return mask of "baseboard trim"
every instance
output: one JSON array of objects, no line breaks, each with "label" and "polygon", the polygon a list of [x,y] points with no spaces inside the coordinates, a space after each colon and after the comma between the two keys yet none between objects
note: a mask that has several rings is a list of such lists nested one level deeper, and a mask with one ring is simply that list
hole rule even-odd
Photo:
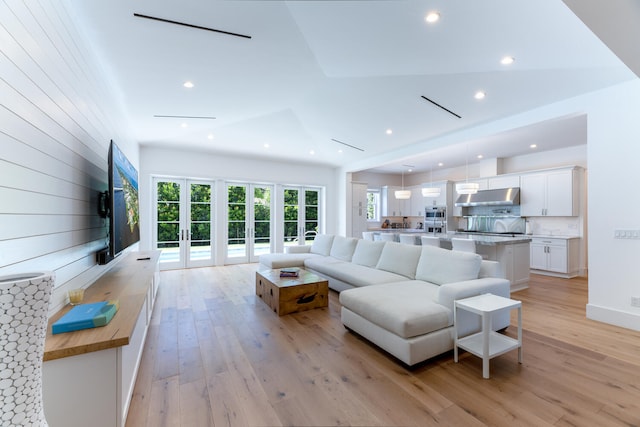
[{"label": "baseboard trim", "polygon": [[637,331],[640,331],[640,313],[638,314],[623,311],[587,303],[586,310],[586,317],[589,319],[598,321],[616,326],[618,326]]}]

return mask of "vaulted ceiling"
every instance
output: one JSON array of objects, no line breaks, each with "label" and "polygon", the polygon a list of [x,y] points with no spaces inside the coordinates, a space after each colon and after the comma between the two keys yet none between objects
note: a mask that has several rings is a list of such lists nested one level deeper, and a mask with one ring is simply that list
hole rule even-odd
[{"label": "vaulted ceiling", "polygon": [[[284,1],[125,0],[95,1],[68,0],[69,7],[89,41],[129,119],[133,134],[142,145],[171,147],[341,166],[443,135],[635,78],[634,74],[559,0],[527,1],[500,0],[364,1]],[[504,146],[511,154],[530,149],[524,132],[521,144],[515,132]],[[569,140],[550,134],[545,139],[549,149],[584,142],[579,136]],[[568,132],[579,123],[575,117],[554,124],[558,132]],[[425,17],[431,10],[440,13],[439,22],[427,23]],[[490,142],[497,157],[502,156],[497,139]],[[530,131],[550,132],[553,127],[535,126]],[[511,65],[500,64],[506,55],[516,59]],[[482,100],[473,98],[478,91],[487,94]],[[182,86],[187,81],[194,83],[190,89]]]}]

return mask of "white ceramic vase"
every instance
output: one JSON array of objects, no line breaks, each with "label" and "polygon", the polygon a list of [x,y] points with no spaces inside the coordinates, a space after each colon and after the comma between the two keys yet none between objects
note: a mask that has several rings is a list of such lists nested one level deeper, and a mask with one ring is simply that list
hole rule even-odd
[{"label": "white ceramic vase", "polygon": [[42,367],[48,315],[48,309],[55,278],[53,271],[0,277],[0,425],[47,427],[47,423],[44,415],[42,397]]}]

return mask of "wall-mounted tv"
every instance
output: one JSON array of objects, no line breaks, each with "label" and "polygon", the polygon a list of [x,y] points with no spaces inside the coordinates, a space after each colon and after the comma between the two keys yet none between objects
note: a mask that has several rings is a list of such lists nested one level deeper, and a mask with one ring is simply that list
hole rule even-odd
[{"label": "wall-mounted tv", "polygon": [[110,208],[109,223],[109,255],[113,257],[117,256],[126,248],[139,241],[140,237],[139,224],[138,172],[115,143],[111,141],[109,153],[109,202]]}]

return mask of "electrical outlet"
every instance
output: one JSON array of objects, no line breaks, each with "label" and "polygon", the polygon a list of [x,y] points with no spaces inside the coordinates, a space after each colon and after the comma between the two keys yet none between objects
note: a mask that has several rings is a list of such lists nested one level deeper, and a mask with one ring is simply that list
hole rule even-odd
[{"label": "electrical outlet", "polygon": [[631,306],[636,307],[640,307],[640,296],[632,296],[631,299]]}]

